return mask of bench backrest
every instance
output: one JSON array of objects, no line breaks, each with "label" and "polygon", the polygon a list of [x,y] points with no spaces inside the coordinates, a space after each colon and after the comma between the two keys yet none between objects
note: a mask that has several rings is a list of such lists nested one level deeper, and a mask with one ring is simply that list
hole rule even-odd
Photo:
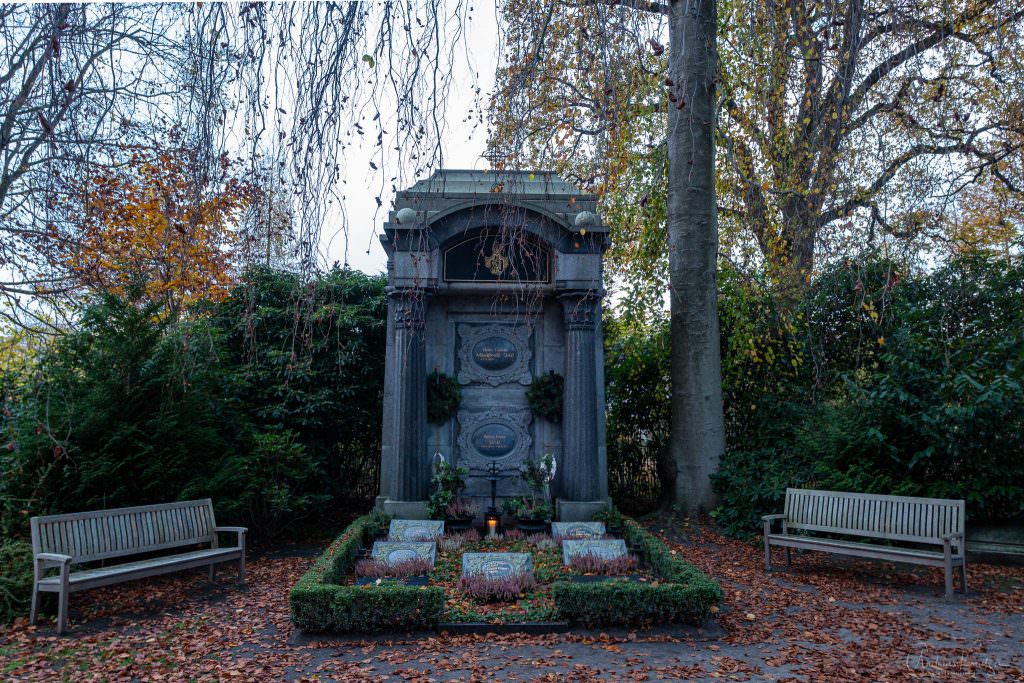
[{"label": "bench backrest", "polygon": [[943,535],[965,532],[965,504],[963,500],[953,500],[800,489],[786,489],[785,511],[788,528],[837,533],[901,541],[940,544]]},{"label": "bench backrest", "polygon": [[30,519],[34,553],[57,553],[72,556],[75,562],[86,562],[183,546],[213,542],[215,522],[211,499],[36,517]]}]

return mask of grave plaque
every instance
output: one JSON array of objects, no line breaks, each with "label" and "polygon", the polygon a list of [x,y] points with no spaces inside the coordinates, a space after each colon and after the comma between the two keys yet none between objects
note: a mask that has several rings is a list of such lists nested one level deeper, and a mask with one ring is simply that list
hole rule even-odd
[{"label": "grave plaque", "polygon": [[460,429],[457,442],[461,463],[472,469],[487,470],[495,461],[501,469],[517,470],[529,453],[533,442],[530,432],[532,414],[529,410],[499,409],[491,409],[481,412],[459,411],[458,418]]},{"label": "grave plaque", "polygon": [[477,452],[487,457],[497,458],[507,455],[515,448],[517,441],[515,432],[507,426],[500,423],[488,423],[479,427],[474,431],[471,441]]},{"label": "grave plaque", "polygon": [[609,560],[628,555],[624,539],[602,539],[600,540],[566,540],[562,542],[563,554],[563,564],[569,565],[571,558],[588,554],[603,560]]},{"label": "grave plaque", "polygon": [[390,522],[388,541],[430,541],[444,534],[444,522],[439,520],[407,520],[395,519]]},{"label": "grave plaque", "polygon": [[512,383],[527,385],[533,380],[530,365],[534,355],[531,346],[531,334],[523,325],[493,324],[458,324],[459,343],[457,355],[460,367],[458,377],[460,384],[484,384],[495,386]]},{"label": "grave plaque", "polygon": [[386,541],[376,541],[373,546],[372,553],[372,558],[393,565],[412,560],[420,559],[427,560],[433,565],[436,557],[436,544],[432,542],[408,542]]},{"label": "grave plaque", "polygon": [[603,522],[554,522],[552,525],[552,536],[556,538],[577,540],[588,539],[602,539],[607,531]]},{"label": "grave plaque", "polygon": [[517,353],[515,345],[509,339],[492,336],[477,342],[472,349],[472,359],[479,366],[489,371],[500,371],[508,368],[516,361]]},{"label": "grave plaque", "polygon": [[501,578],[522,573],[532,573],[532,557],[530,553],[463,553],[462,576],[466,577],[474,575],[484,575],[490,578]]}]

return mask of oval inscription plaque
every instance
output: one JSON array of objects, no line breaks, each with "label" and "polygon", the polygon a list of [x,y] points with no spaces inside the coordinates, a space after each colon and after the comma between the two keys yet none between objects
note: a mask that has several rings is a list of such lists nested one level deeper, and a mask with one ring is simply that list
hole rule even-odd
[{"label": "oval inscription plaque", "polygon": [[472,350],[473,361],[481,368],[491,371],[499,371],[507,369],[515,363],[517,356],[516,346],[510,340],[499,337],[488,337],[476,343]]},{"label": "oval inscription plaque", "polygon": [[516,434],[511,428],[499,423],[490,423],[479,426],[473,434],[471,441],[473,448],[480,454],[487,457],[496,458],[502,457],[512,452],[516,445]]}]

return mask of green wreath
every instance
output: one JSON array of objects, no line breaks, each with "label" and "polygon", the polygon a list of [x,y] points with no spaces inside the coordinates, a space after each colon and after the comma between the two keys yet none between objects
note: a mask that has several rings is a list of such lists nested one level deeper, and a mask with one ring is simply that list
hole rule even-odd
[{"label": "green wreath", "polygon": [[453,378],[443,373],[434,370],[427,378],[427,420],[432,424],[439,425],[443,424],[456,414],[461,402],[461,391],[459,386]]},{"label": "green wreath", "polygon": [[552,370],[547,374],[535,378],[528,388],[526,394],[530,408],[533,414],[554,423],[558,423],[562,420],[563,408],[564,378]]}]

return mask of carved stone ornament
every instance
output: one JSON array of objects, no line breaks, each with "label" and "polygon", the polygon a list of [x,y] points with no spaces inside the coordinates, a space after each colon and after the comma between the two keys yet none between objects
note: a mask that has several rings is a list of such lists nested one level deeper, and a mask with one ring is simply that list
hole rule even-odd
[{"label": "carved stone ornament", "polygon": [[488,469],[495,462],[501,470],[517,470],[529,453],[533,441],[528,428],[532,420],[532,414],[527,410],[492,409],[482,412],[460,411],[458,415],[460,430],[458,441],[461,465],[467,466],[473,469]]},{"label": "carved stone ornament", "polygon": [[394,315],[395,323],[398,328],[419,330],[424,327],[425,319],[426,297],[425,292],[405,289],[400,289],[388,294],[394,302]]},{"label": "carved stone ornament", "polygon": [[494,386],[516,382],[528,386],[533,379],[530,369],[533,354],[527,339],[521,334],[517,326],[493,324],[477,325],[461,323],[458,327],[458,350],[459,370],[457,379],[460,384],[483,383]]}]

